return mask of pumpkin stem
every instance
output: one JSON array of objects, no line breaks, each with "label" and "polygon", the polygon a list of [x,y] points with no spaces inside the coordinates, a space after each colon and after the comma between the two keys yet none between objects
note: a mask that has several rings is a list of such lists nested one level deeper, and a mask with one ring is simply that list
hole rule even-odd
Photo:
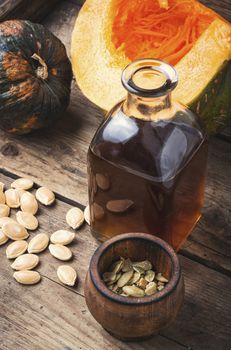
[{"label": "pumpkin stem", "polygon": [[38,77],[44,80],[46,80],[48,77],[48,68],[46,63],[45,62],[38,54],[34,53],[31,57],[33,59],[34,59],[39,62],[39,65],[37,69],[36,68],[36,73]]}]

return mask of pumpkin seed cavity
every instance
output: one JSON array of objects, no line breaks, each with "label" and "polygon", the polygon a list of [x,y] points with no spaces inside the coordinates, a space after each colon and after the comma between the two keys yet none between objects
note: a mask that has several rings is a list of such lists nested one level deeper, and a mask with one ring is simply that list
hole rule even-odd
[{"label": "pumpkin seed cavity", "polygon": [[121,257],[120,259],[112,264],[108,272],[103,273],[102,278],[106,286],[113,292],[122,296],[127,297],[140,297],[149,296],[154,294],[164,289],[166,284],[168,283],[168,279],[161,274],[163,273],[157,273],[153,270],[152,263],[147,260],[132,262],[130,258],[126,258]]}]

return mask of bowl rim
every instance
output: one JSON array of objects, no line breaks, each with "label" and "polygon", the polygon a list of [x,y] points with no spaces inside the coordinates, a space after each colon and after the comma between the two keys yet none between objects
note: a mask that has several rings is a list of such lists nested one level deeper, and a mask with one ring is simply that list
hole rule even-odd
[{"label": "bowl rim", "polygon": [[[151,235],[151,234],[135,232],[136,233],[124,233],[116,236],[106,241],[99,246],[94,253],[91,259],[89,267],[89,271],[90,277],[96,289],[105,297],[111,300],[111,301],[126,305],[137,305],[135,306],[158,302],[164,298],[170,295],[176,288],[179,282],[181,275],[181,268],[178,257],[172,247],[166,242],[158,237]],[[149,296],[140,297],[132,298],[121,296],[111,291],[104,283],[99,273],[98,269],[99,261],[102,255],[112,246],[119,241],[130,240],[134,240],[137,239],[141,239],[146,240],[153,244],[159,245],[169,256],[171,260],[172,266],[172,276],[165,288],[157,293]]]}]

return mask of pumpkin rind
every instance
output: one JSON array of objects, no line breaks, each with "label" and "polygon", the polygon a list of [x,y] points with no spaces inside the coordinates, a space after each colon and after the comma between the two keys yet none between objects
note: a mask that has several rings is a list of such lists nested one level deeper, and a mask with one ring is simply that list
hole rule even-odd
[{"label": "pumpkin rind", "polygon": [[[0,23],[0,127],[6,131],[15,134],[24,134],[36,129],[48,126],[59,118],[61,114],[67,107],[69,103],[70,91],[70,86],[72,78],[72,74],[71,65],[66,53],[66,49],[59,39],[41,25],[32,23],[28,21],[15,20],[11,20]],[[43,68],[37,59],[31,57],[35,54],[44,61],[47,68],[47,77],[45,80],[41,74]]]},{"label": "pumpkin rind", "polygon": [[[116,11],[115,5],[116,1],[112,0],[86,0],[77,18],[72,37],[71,53],[73,69],[78,85],[85,95],[93,102],[105,110],[109,110],[120,99],[124,97],[126,93],[121,84],[120,79],[122,70],[129,61],[122,50],[120,51],[116,50],[111,40],[112,34],[112,26],[114,15]],[[231,25],[220,17],[215,14],[215,19],[203,33],[195,43],[192,49],[177,63],[175,67],[179,74],[179,83],[173,94],[173,98],[195,110],[195,105],[204,98],[207,93],[207,88],[212,90],[213,86],[217,92],[217,98],[213,96],[207,105],[201,104],[200,114],[205,121],[208,132],[214,132],[230,120],[231,116],[229,110],[230,103],[225,95],[230,94],[231,82],[226,79],[224,74],[222,74],[222,83],[223,88],[217,88],[216,83],[216,77],[222,70],[225,62],[231,60]],[[214,112],[217,107],[218,99],[221,112],[217,116]],[[89,29],[94,27],[94,33]],[[204,5],[200,5],[203,12]],[[226,83],[223,82],[225,78]]]}]

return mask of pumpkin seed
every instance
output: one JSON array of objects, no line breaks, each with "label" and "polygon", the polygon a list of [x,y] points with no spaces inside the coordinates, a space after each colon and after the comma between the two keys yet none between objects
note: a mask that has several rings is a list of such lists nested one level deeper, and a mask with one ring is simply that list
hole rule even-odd
[{"label": "pumpkin seed", "polygon": [[56,244],[67,245],[71,243],[74,239],[75,238],[75,234],[76,233],[65,230],[58,230],[51,235],[50,240],[52,243]]},{"label": "pumpkin seed", "polygon": [[26,191],[26,192],[22,194],[20,201],[21,205],[21,210],[24,212],[28,212],[34,215],[38,210],[38,203],[34,195],[29,192]]},{"label": "pumpkin seed", "polygon": [[139,280],[141,276],[140,273],[136,272],[134,272],[133,276],[129,282],[129,284],[132,284],[130,285],[135,284],[139,281]]},{"label": "pumpkin seed", "polygon": [[16,270],[30,270],[37,266],[39,262],[39,258],[37,255],[33,254],[25,254],[18,256],[15,260],[11,265],[12,268]]},{"label": "pumpkin seed", "polygon": [[133,267],[137,267],[141,268],[146,271],[149,270],[153,269],[152,268],[152,263],[151,265],[150,261],[146,260],[138,262],[134,262],[132,263]]},{"label": "pumpkin seed", "polygon": [[36,217],[32,214],[27,212],[19,211],[16,214],[16,218],[19,224],[20,224],[25,227],[25,228],[29,230],[33,230],[37,229],[38,225],[38,221]]},{"label": "pumpkin seed", "polygon": [[3,182],[0,182],[0,192],[3,192],[4,190],[5,185],[4,184]]},{"label": "pumpkin seed", "polygon": [[0,204],[5,204],[5,199],[6,201],[5,194],[3,192],[3,190],[2,192],[0,188]]},{"label": "pumpkin seed", "polygon": [[68,225],[74,229],[76,229],[80,227],[83,224],[84,220],[84,215],[82,210],[76,207],[72,207],[74,208],[69,209],[66,215],[66,221]]},{"label": "pumpkin seed", "polygon": [[60,260],[65,261],[70,260],[72,256],[72,253],[70,249],[65,246],[58,244],[50,244],[49,246],[49,250],[51,254],[52,255],[56,258]]},{"label": "pumpkin seed", "polygon": [[157,289],[157,286],[155,282],[152,282],[148,283],[148,284],[145,289],[145,294],[147,295],[151,295],[155,293]]},{"label": "pumpkin seed", "polygon": [[9,238],[4,234],[2,230],[0,230],[0,245],[1,245],[5,244],[8,240]]},{"label": "pumpkin seed", "polygon": [[33,181],[27,178],[19,178],[17,179],[11,183],[11,187],[17,189],[27,190],[32,188],[34,184]]},{"label": "pumpkin seed", "polygon": [[137,272],[142,275],[143,273],[144,275],[145,271],[142,267],[137,266],[133,266],[133,270]]},{"label": "pumpkin seed", "polygon": [[10,213],[10,207],[9,209],[8,205],[4,204],[0,204],[0,217],[8,217]]},{"label": "pumpkin seed", "polygon": [[89,205],[87,205],[84,210],[84,218],[88,225],[90,225],[90,209]]},{"label": "pumpkin seed", "polygon": [[77,273],[76,272],[71,266],[66,265],[62,265],[58,267],[57,271],[57,275],[60,281],[64,284],[70,286],[74,286],[76,282],[77,277]]},{"label": "pumpkin seed", "polygon": [[104,282],[112,282],[114,283],[116,279],[116,273],[114,272],[106,272],[103,274],[103,278]]},{"label": "pumpkin seed", "polygon": [[154,280],[155,276],[155,272],[152,270],[148,270],[145,275],[145,277],[144,277],[146,281],[151,282]]},{"label": "pumpkin seed", "polygon": [[157,288],[159,292],[160,291],[164,289],[164,286],[160,285],[162,286],[158,286]]},{"label": "pumpkin seed", "polygon": [[123,261],[122,270],[123,272],[132,271],[133,269],[132,264],[130,259],[128,259],[130,258],[126,259]]},{"label": "pumpkin seed", "polygon": [[53,192],[49,189],[45,187],[40,187],[36,192],[36,194],[35,195],[37,200],[41,203],[47,206],[52,204],[55,200],[55,196]]},{"label": "pumpkin seed", "polygon": [[28,245],[28,252],[31,253],[39,253],[43,251],[47,248],[49,242],[49,238],[45,233],[42,233],[38,234],[32,238]]},{"label": "pumpkin seed", "polygon": [[143,289],[145,289],[148,283],[142,276],[140,279],[140,280],[137,281],[136,285],[139,287]]},{"label": "pumpkin seed", "polygon": [[125,294],[129,296],[138,297],[143,297],[144,295],[144,291],[141,289],[133,285],[134,286],[124,286],[122,289]]},{"label": "pumpkin seed", "polygon": [[157,284],[159,286],[164,286],[166,284],[163,282],[158,281]]},{"label": "pumpkin seed", "polygon": [[123,274],[122,275],[117,282],[118,287],[120,287],[120,288],[126,285],[132,277],[133,275],[133,271],[131,270],[132,271],[128,271]]},{"label": "pumpkin seed", "polygon": [[115,273],[119,273],[121,271],[124,261],[125,260],[120,260],[116,262],[112,265],[112,271]]},{"label": "pumpkin seed", "polygon": [[39,282],[41,278],[40,274],[36,271],[31,271],[25,270],[27,271],[18,271],[14,272],[13,276],[17,282],[22,284],[29,285],[35,284]]},{"label": "pumpkin seed", "polygon": [[7,223],[15,223],[16,221],[9,217],[3,217],[1,218],[0,219],[0,227],[1,229],[3,225]]},{"label": "pumpkin seed", "polygon": [[110,185],[109,178],[107,174],[103,174],[97,173],[95,177],[97,186],[101,189],[105,191],[109,189]]},{"label": "pumpkin seed", "polygon": [[29,235],[27,231],[23,226],[16,222],[7,222],[9,223],[5,223],[2,227],[3,232],[5,235],[13,240],[20,240],[28,238]]},{"label": "pumpkin seed", "polygon": [[15,241],[8,245],[8,247],[6,249],[6,255],[8,259],[14,259],[23,254],[27,250],[28,244],[25,240],[17,240],[19,241]]},{"label": "pumpkin seed", "polygon": [[157,281],[167,283],[168,281],[168,279],[163,276],[162,277],[162,273],[158,273],[156,276],[156,279]]},{"label": "pumpkin seed", "polygon": [[21,198],[23,194],[27,192],[28,191],[26,191],[22,189],[15,189],[17,192],[19,196],[20,202],[21,205]]},{"label": "pumpkin seed", "polygon": [[5,192],[6,204],[11,208],[18,208],[20,205],[20,201],[18,193],[16,190],[11,188],[11,189],[6,190]]},{"label": "pumpkin seed", "polygon": [[92,207],[93,211],[94,219],[96,220],[100,220],[104,217],[105,213],[103,208],[98,204],[97,203],[93,203]]},{"label": "pumpkin seed", "polygon": [[125,212],[133,206],[134,202],[130,200],[126,199],[124,200],[111,200],[107,202],[106,206],[107,210],[108,210],[113,213],[123,213]]}]

